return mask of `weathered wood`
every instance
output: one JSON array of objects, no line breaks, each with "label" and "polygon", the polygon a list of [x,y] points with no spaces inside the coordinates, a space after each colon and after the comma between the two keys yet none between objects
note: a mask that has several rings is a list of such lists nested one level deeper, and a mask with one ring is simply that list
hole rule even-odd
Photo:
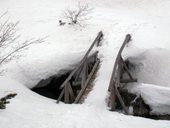
[{"label": "weathered wood", "polygon": [[81,87],[83,87],[83,85],[84,85],[86,80],[88,76],[88,72],[87,59],[84,63],[82,72],[81,77],[82,78]]},{"label": "weathered wood", "polygon": [[71,78],[77,71],[77,70],[81,69],[80,68],[86,60],[86,59],[88,56],[90,52],[96,43],[99,43],[97,42],[101,40],[100,39],[103,35],[102,31],[101,30],[98,34],[98,35],[95,40],[94,40],[92,44],[88,50],[83,58],[80,62],[76,67],[70,74],[60,87],[61,90],[66,84],[67,82],[68,84],[68,82]]},{"label": "weathered wood", "polygon": [[68,83],[68,87],[70,96],[70,102],[73,102],[75,98],[72,88],[70,84],[71,83]]},{"label": "weathered wood", "polygon": [[132,80],[130,79],[122,79],[121,78],[120,83],[126,83],[137,82],[137,79],[136,78]]},{"label": "weathered wood", "polygon": [[76,98],[74,103],[79,103],[79,102],[83,95],[92,77],[98,66],[100,62],[101,61],[97,60],[93,68],[86,81],[79,93],[77,97]]},{"label": "weathered wood", "polygon": [[111,111],[114,111],[116,106],[116,101],[115,103],[116,99],[115,86],[115,81],[111,81],[113,82],[111,87],[110,88],[110,99],[111,107]]},{"label": "weathered wood", "polygon": [[57,102],[58,104],[60,100],[61,102],[61,100],[64,95],[64,89],[62,89],[62,91],[58,99],[57,98]]},{"label": "weathered wood", "polygon": [[[118,65],[118,67],[115,81],[113,81],[113,85],[111,87],[111,111],[114,111],[115,109],[116,104],[115,106],[116,102],[115,104],[115,97],[117,96],[124,110],[125,107],[123,106],[124,104],[124,103],[119,92],[118,92],[117,88],[120,84],[120,76],[121,74],[120,75],[121,71],[122,66],[121,68],[121,63],[119,60]],[[120,101],[121,100],[123,101]]]},{"label": "weathered wood", "polygon": [[64,88],[64,101],[65,103],[69,103],[69,92],[68,83],[67,83]]},{"label": "weathered wood", "polygon": [[101,32],[99,33],[100,35],[97,42],[97,47],[101,46],[101,44],[100,44],[103,37],[103,33]]},{"label": "weathered wood", "polygon": [[129,71],[129,70],[122,57],[120,59],[123,65],[123,66],[125,69],[127,73],[131,80],[133,80],[133,78],[130,72]]},{"label": "weathered wood", "polygon": [[[115,76],[116,71],[119,60],[120,60],[121,54],[125,46],[131,39],[131,38],[130,34],[127,34],[125,39],[117,55],[116,60],[114,64],[114,65],[112,73],[111,78],[113,77],[114,78]],[[112,79],[111,80],[109,86],[110,89],[110,85],[111,87],[114,79]]]},{"label": "weathered wood", "polygon": [[117,88],[120,84],[120,82],[121,70],[122,66],[121,68],[121,61],[119,59],[118,66],[116,77],[116,84],[115,84]]},{"label": "weathered wood", "polygon": [[[115,86],[114,82],[115,83],[116,83],[115,78],[116,73],[118,66],[119,61],[120,63],[121,54],[125,46],[131,39],[131,35],[129,34],[127,34],[125,39],[121,47],[118,52],[114,65],[112,73],[111,78],[109,85],[109,90],[112,88],[113,89],[111,86]],[[111,91],[111,93],[115,93],[115,91]],[[111,106],[113,107],[112,110],[113,112],[114,109],[113,108],[115,107]],[[118,89],[116,88],[114,89],[116,90]],[[110,95],[114,95],[116,94],[112,94]]]},{"label": "weathered wood", "polygon": [[123,109],[126,115],[127,113],[128,115],[128,111],[121,96],[117,88],[115,86],[115,91],[116,95],[118,98]]},{"label": "weathered wood", "polygon": [[[81,73],[82,73],[84,66],[83,64],[80,69],[76,72],[75,83],[79,78]],[[87,58],[86,63],[88,63],[90,61],[88,60],[92,58],[90,57],[95,57],[95,61],[97,59],[98,51],[95,52],[91,55],[89,55],[91,56]],[[87,71],[86,72],[88,75],[88,71],[91,67],[93,67],[92,63],[91,66],[89,63],[87,66],[88,69],[86,69]],[[86,78],[87,80],[87,77]]]}]

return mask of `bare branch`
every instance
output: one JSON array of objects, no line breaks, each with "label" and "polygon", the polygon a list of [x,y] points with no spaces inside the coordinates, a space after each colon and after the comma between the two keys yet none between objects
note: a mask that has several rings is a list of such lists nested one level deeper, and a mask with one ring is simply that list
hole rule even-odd
[{"label": "bare branch", "polygon": [[21,56],[21,51],[26,49],[27,48],[31,45],[36,43],[40,43],[44,42],[44,38],[38,39],[32,39],[21,42],[19,40],[20,35],[17,32],[17,27],[19,23],[20,22],[13,23],[8,20],[10,19],[5,20],[4,19],[2,23],[1,20],[6,14],[6,12],[0,16],[0,67],[5,63],[10,61],[11,60],[15,58],[16,60],[16,57]]},{"label": "bare branch", "polygon": [[22,50],[23,50],[32,44],[39,43],[41,43],[45,41],[42,39],[37,39],[39,40],[26,41],[20,45],[15,49],[13,49],[13,51],[9,53],[5,56],[4,56],[2,60],[0,60],[0,65],[5,62],[7,62],[16,56],[15,55],[15,54]]},{"label": "bare branch", "polygon": [[91,19],[87,16],[92,12],[93,9],[88,6],[88,4],[84,5],[82,5],[79,3],[76,9],[68,9],[68,8],[63,11],[62,13],[62,17],[66,19],[66,21],[67,19],[69,23],[73,25],[76,24],[80,25],[81,26],[83,25],[81,25],[82,23],[83,21]]}]

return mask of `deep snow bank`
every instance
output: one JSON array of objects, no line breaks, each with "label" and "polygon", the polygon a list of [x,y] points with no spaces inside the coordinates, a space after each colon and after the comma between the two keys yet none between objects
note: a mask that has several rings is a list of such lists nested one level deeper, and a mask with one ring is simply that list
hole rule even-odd
[{"label": "deep snow bank", "polygon": [[[6,66],[8,69],[5,75],[13,78],[30,88],[37,84],[41,79],[45,79],[55,74],[62,72],[62,69],[72,69],[75,63],[77,63],[83,55],[95,37],[98,31],[103,30],[105,34],[105,41],[104,41],[109,49],[105,50],[106,55],[103,55],[107,60],[115,58],[111,54],[115,54],[114,50],[120,46],[125,35],[128,33],[132,34],[132,38],[133,40],[132,45],[137,47],[146,49],[156,47],[170,49],[169,38],[170,29],[166,26],[170,26],[169,17],[170,17],[169,8],[170,3],[169,0],[159,1],[161,0],[134,0],[105,0],[107,1],[100,0],[98,1],[94,0],[80,1],[83,3],[89,3],[89,7],[94,7],[93,13],[91,14],[92,18],[86,24],[85,28],[66,26],[62,27],[58,26],[58,20],[60,19],[61,11],[66,8],[78,5],[78,0],[53,0],[50,2],[47,0],[38,1],[40,0],[33,1],[19,0],[14,1],[10,0],[2,0],[0,6],[0,11],[3,12],[8,10],[10,19],[13,21],[21,20],[19,25],[21,36],[21,40],[32,38],[46,37],[46,42],[42,45],[38,45],[32,46],[29,50],[25,52],[25,56],[16,62],[14,62]],[[114,61],[108,63],[112,64]]]},{"label": "deep snow bank", "polygon": [[[3,93],[10,90],[16,91],[20,94],[12,102],[16,104],[10,104],[7,113],[2,113],[0,124],[2,128],[7,127],[34,127],[71,127],[117,127],[117,128],[124,127],[151,127],[156,128],[165,127],[165,128],[170,126],[169,122],[159,121],[157,122],[143,119],[124,116],[116,113],[111,113],[105,110],[106,108],[105,99],[107,95],[107,91],[111,72],[118,50],[126,34],[128,33],[132,34],[132,41],[129,45],[128,49],[134,46],[135,51],[133,56],[139,55],[138,51],[142,48],[142,52],[150,48],[165,48],[170,49],[169,38],[170,28],[166,26],[170,26],[169,0],[105,0],[94,0],[82,1],[91,3],[94,8],[94,13],[92,14],[92,18],[85,28],[73,27],[68,26],[60,27],[58,25],[58,17],[60,14],[62,9],[64,9],[68,6],[76,6],[72,4],[77,4],[78,0],[50,0],[28,0],[2,0],[0,6],[0,11],[8,10],[12,21],[21,20],[20,28],[22,35],[22,40],[32,37],[42,37],[47,36],[46,43],[42,45],[36,45],[26,52],[26,56],[22,58],[17,62],[13,62],[7,65],[8,70],[4,76],[11,77],[21,83],[20,85],[14,81],[6,85],[1,86],[1,92]],[[81,57],[93,40],[97,32],[102,29],[105,34],[104,41],[105,45],[100,50],[100,58],[102,59],[102,63],[94,89],[87,99],[86,105],[77,105],[57,105],[50,101],[48,101],[27,89],[23,86],[33,87],[39,80],[47,78],[52,75],[61,71],[61,69],[69,69],[73,67],[75,63],[79,61]],[[5,79],[0,81],[4,84]],[[65,120],[69,120],[66,124]],[[149,63],[145,65],[151,65]],[[152,76],[155,73],[151,73]],[[166,86],[168,84],[162,84]],[[29,97],[26,100],[25,97]]]},{"label": "deep snow bank", "polygon": [[153,113],[154,114],[163,115],[170,114],[170,98],[169,100],[170,94],[170,88],[168,87],[161,87],[156,85],[146,84],[141,83],[140,85],[139,83],[137,84],[130,85],[127,87],[130,92],[138,95],[138,96],[142,95],[141,96],[144,100],[146,104],[148,104],[151,108],[152,109],[151,114]]},{"label": "deep snow bank", "polygon": [[129,58],[127,59],[135,66],[130,68],[133,74],[138,80],[139,83],[145,83],[154,84],[156,85],[170,87],[170,65],[170,51],[166,49],[159,48],[151,49],[144,50],[144,49],[133,48],[129,48],[124,54],[125,58]]},{"label": "deep snow bank", "polygon": [[3,110],[0,110],[1,114],[0,115],[0,128],[16,128],[20,127],[25,128],[35,128],[39,127],[44,128],[54,128],[58,127],[65,128],[71,127],[70,128],[106,128],[104,127],[111,128],[114,126],[116,128],[129,128],[136,127],[141,128],[145,127],[154,128],[170,128],[170,121],[158,121],[152,120],[136,117],[123,115],[116,112],[110,112],[107,110],[99,108],[90,104],[86,105],[73,105],[61,104],[57,104],[52,100],[41,96],[31,91],[23,85],[14,80],[7,78],[2,78],[1,76],[0,81],[1,84],[0,89],[0,96],[4,96],[10,92],[15,92],[19,94],[15,98],[11,100],[11,104],[7,105],[7,109]]}]

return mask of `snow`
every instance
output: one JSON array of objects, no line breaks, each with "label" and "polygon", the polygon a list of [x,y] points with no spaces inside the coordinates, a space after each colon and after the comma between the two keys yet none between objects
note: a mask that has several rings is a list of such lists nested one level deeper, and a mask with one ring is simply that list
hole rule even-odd
[{"label": "snow", "polygon": [[149,49],[141,50],[138,49],[138,54],[135,54],[133,53],[137,51],[133,49],[135,48],[131,48],[131,54],[127,48],[124,54],[127,56],[130,56],[129,59],[135,66],[135,67],[133,70],[133,75],[134,75],[138,78],[138,82],[145,83],[154,84],[156,85],[170,87],[170,83],[169,79],[170,77],[170,73],[169,75],[170,67],[167,65],[170,65],[170,59],[169,61],[170,55],[170,51],[166,49],[160,48]]},{"label": "snow", "polygon": [[4,86],[0,86],[0,90],[5,93],[0,93],[0,97],[11,92],[15,92],[18,94],[15,99],[11,99],[11,104],[7,105],[7,109],[3,110],[0,110],[1,113],[0,118],[0,128],[16,128],[20,127],[27,128],[35,128],[39,127],[46,128],[53,128],[60,127],[65,128],[69,127],[76,128],[82,127],[80,128],[103,128],[105,127],[110,128],[114,126],[116,128],[126,127],[127,128],[137,127],[141,128],[145,127],[152,128],[168,128],[170,125],[170,121],[157,121],[138,117],[128,116],[123,115],[116,112],[110,112],[107,110],[93,105],[85,104],[76,105],[74,104],[70,105],[64,104],[56,104],[55,101],[41,96],[29,90],[23,85],[14,80],[8,79],[10,78],[1,77],[0,80]]},{"label": "snow", "polygon": [[[61,12],[57,15],[52,19],[46,19],[43,17],[47,17],[48,14],[45,14],[39,17],[41,11],[45,12],[50,7],[45,7],[44,3],[39,5],[41,10],[35,11],[38,5],[35,6],[28,2],[28,7],[22,8],[23,12],[26,16],[23,18],[21,18],[20,12],[17,7],[27,3],[23,3],[19,0],[19,2],[13,7],[8,7],[13,10],[8,9],[9,13],[16,12],[10,15],[11,21],[17,17],[21,22],[19,27],[22,28],[19,32],[21,33],[21,41],[32,38],[44,38],[45,42],[41,45],[36,45],[32,46],[28,51],[27,49],[25,56],[17,62],[11,63],[9,67],[9,65],[7,65],[8,72],[7,70],[7,75],[17,80],[25,85],[30,88],[34,87],[41,79],[45,79],[51,76],[59,73],[63,73],[62,69],[67,70],[72,69],[75,64],[79,62],[82,57],[85,53],[99,31],[100,30],[93,27],[94,26],[89,26],[88,29],[79,28],[68,26],[59,26],[58,20],[58,16]],[[53,13],[48,17],[52,18],[55,13],[54,7],[53,9]],[[29,10],[31,5],[32,11]],[[92,34],[88,34],[90,30]],[[15,18],[12,17],[14,14]],[[74,36],[70,36],[70,34],[73,35]],[[33,15],[31,14],[36,13]],[[18,14],[18,16],[15,15]]]},{"label": "snow", "polygon": [[[24,52],[24,56],[7,64],[2,67],[7,69],[3,75],[6,77],[0,77],[0,97],[10,92],[14,92],[18,93],[5,110],[1,110],[0,119],[0,128],[16,128],[20,127],[27,128],[41,127],[46,128],[60,127],[65,128],[70,127],[77,128],[81,127],[98,128],[110,127],[121,128],[145,127],[148,128],[170,128],[170,121],[157,121],[138,117],[128,116],[115,112],[108,111],[106,100],[108,94],[107,90],[114,62],[118,51],[124,39],[126,34],[130,33],[132,36],[132,40],[125,48],[123,55],[124,59],[131,57],[132,62],[139,66],[139,70],[134,72],[140,82],[135,86],[130,86],[128,90],[141,95],[147,104],[151,105],[153,113],[165,114],[169,113],[169,88],[170,84],[169,79],[169,53],[170,47],[169,43],[170,23],[170,13],[169,8],[170,4],[170,0],[104,0],[92,0],[80,1],[83,3],[87,3],[94,8],[91,19],[85,23],[85,27],[64,25],[66,26],[59,26],[58,21],[60,18],[61,12],[64,8],[75,6],[79,0],[51,0],[50,2],[47,0],[1,0],[0,5],[0,12],[8,11],[8,16],[12,21],[16,21],[20,20],[19,29],[19,33],[21,33],[21,41],[31,38],[36,38],[45,37],[45,42],[41,44],[32,45],[28,50]],[[55,74],[59,74],[69,70],[73,69],[80,60],[91,44],[97,34],[101,29],[104,34],[104,38],[102,42],[102,47],[99,47],[100,68],[97,74],[93,89],[88,96],[84,104],[78,105],[73,104],[69,105],[63,103],[57,104],[52,100],[39,95],[27,89],[34,87],[41,79],[45,79]]]},{"label": "snow", "polygon": [[132,93],[134,93],[138,95],[138,96],[141,95],[144,100],[146,104],[149,104],[152,110],[151,113],[163,115],[161,114],[170,114],[169,107],[170,109],[170,103],[169,105],[170,101],[169,97],[170,95],[170,88],[168,87],[161,87],[157,85],[148,84],[144,84],[143,83],[139,84],[134,84],[130,86],[128,86],[128,90]]}]

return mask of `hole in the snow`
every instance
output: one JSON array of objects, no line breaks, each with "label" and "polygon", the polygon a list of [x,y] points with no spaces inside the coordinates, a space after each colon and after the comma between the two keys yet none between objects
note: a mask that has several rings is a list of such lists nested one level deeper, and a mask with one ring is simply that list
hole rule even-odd
[{"label": "hole in the snow", "polygon": [[[61,91],[60,87],[62,84],[64,82],[71,72],[71,71],[66,70],[68,71],[62,71],[66,73],[58,75],[56,75],[52,76],[45,80],[42,80],[31,90],[43,96],[57,100],[59,96],[60,95],[62,90]],[[84,76],[81,71],[79,71],[75,73],[72,77],[70,81],[70,84],[73,90],[74,95],[77,96],[81,88],[81,83],[83,75]],[[86,62],[88,67],[87,74],[89,75],[92,70],[92,69],[95,64],[97,59],[96,60],[97,56],[97,51],[96,53],[91,55],[92,56],[89,56]],[[75,78],[77,80],[75,84],[74,82]],[[61,99],[62,101],[65,99]]]},{"label": "hole in the snow", "polygon": [[[118,89],[126,107],[128,108],[130,114],[137,116],[153,119],[160,120],[170,120],[170,115],[168,110],[166,109],[170,106],[168,102],[166,103],[159,100],[160,97],[160,100],[163,96],[166,99],[168,95],[168,91],[163,87],[162,89],[161,87],[163,82],[156,77],[157,75],[161,77],[166,71],[167,73],[169,68],[166,68],[166,66],[160,64],[170,65],[169,64],[168,60],[164,60],[160,57],[161,63],[157,63],[159,62],[155,56],[149,50],[149,55],[147,54],[141,57],[141,56],[134,58],[129,58],[125,60],[125,62],[128,68],[130,73],[138,79],[138,83],[133,85],[131,84],[133,83],[126,84],[128,83],[121,83],[121,87],[118,88]],[[123,109],[117,97],[116,98],[116,107],[117,111],[122,111]],[[157,100],[155,100],[155,105],[148,103],[148,99],[154,102],[153,98]],[[168,85],[169,80],[165,78],[163,79],[168,82],[167,83]],[[137,88],[139,89],[140,87],[140,91],[136,91],[135,92],[135,88],[137,90]],[[123,77],[127,77],[127,74],[123,74]],[[158,53],[158,51],[154,51],[154,53]],[[163,51],[159,51],[159,53],[163,53]],[[152,92],[152,96],[148,94]],[[148,82],[147,84],[143,84],[147,81]],[[155,72],[149,72],[153,70]],[[153,74],[156,73],[159,72],[159,74]],[[132,87],[134,91],[133,90],[131,93]],[[161,108],[163,110],[158,110]],[[146,89],[147,90],[149,91],[147,93]],[[155,81],[155,79],[157,80],[159,81]],[[142,88],[144,89],[142,92]],[[147,96],[148,98],[145,97]]]},{"label": "hole in the snow", "polygon": [[67,72],[67,73],[60,75],[53,76],[45,80],[41,80],[36,87],[31,90],[41,95],[49,98],[56,99],[58,98],[61,92],[60,87],[62,83],[63,83],[70,73],[71,72]]},{"label": "hole in the snow", "polygon": [[[132,115],[142,117],[158,120],[170,120],[170,115],[168,114],[160,114],[156,113],[158,114],[152,112],[152,108],[146,103],[145,102],[141,95],[139,96],[138,96],[135,94],[131,93],[126,89],[122,88],[118,88],[119,91],[126,106],[129,110],[129,111]],[[122,111],[123,109],[117,97],[116,98],[116,110],[118,111]]]}]

